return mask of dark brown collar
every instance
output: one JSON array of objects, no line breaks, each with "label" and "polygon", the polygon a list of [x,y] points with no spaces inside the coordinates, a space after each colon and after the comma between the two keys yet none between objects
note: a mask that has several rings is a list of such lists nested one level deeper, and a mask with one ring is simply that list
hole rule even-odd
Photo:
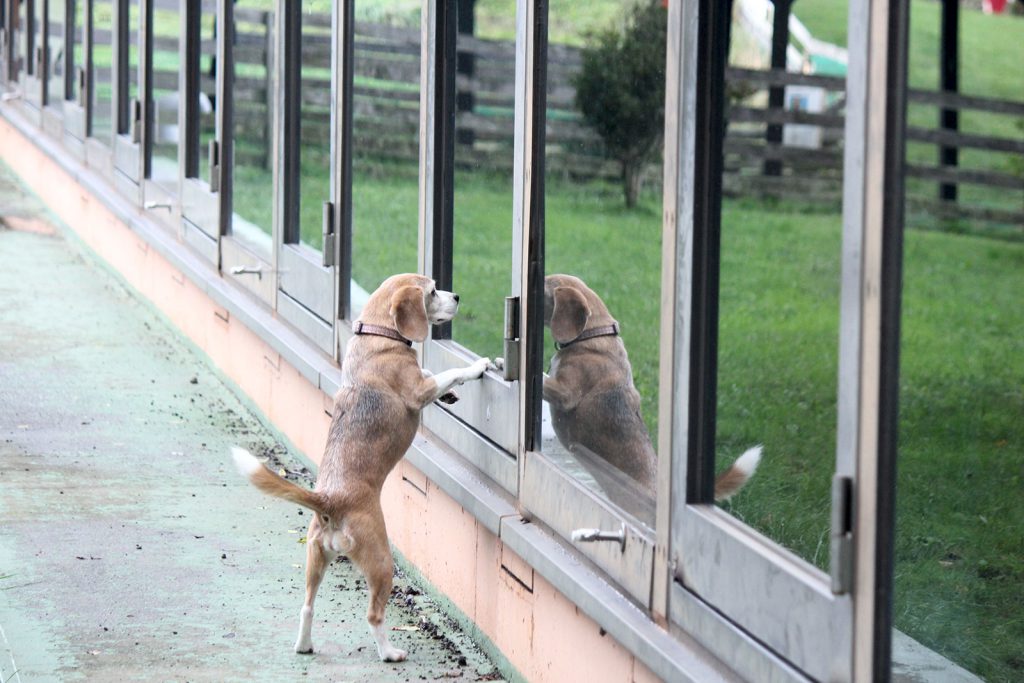
[{"label": "dark brown collar", "polygon": [[356,321],[353,325],[353,332],[357,335],[367,335],[384,337],[405,343],[406,345],[411,346],[412,342],[399,333],[396,329],[370,324],[366,324],[361,321]]},{"label": "dark brown collar", "polygon": [[619,327],[617,322],[613,322],[612,324],[587,330],[574,339],[562,344],[555,342],[556,349],[563,349],[578,342],[593,338],[604,336],[619,336]]}]

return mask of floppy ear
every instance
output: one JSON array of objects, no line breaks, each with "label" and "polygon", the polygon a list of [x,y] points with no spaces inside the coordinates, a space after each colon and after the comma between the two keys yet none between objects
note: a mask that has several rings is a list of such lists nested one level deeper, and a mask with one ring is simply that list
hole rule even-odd
[{"label": "floppy ear", "polygon": [[424,341],[427,335],[429,326],[424,301],[424,290],[420,287],[406,285],[393,292],[390,303],[390,314],[399,333],[408,339],[419,342]]},{"label": "floppy ear", "polygon": [[583,332],[591,313],[590,309],[582,293],[574,287],[555,287],[553,294],[553,309],[551,317],[551,328],[554,339],[560,344],[564,344],[573,340]]}]

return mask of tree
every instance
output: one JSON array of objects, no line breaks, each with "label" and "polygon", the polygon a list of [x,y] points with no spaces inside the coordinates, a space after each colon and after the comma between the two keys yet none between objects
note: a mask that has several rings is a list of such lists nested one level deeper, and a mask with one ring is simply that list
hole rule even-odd
[{"label": "tree", "polygon": [[642,0],[628,13],[623,29],[612,27],[592,34],[582,53],[582,68],[575,80],[577,106],[586,121],[602,137],[609,155],[620,162],[626,205],[632,209],[636,204],[642,183],[645,167],[655,156],[663,134],[665,89],[664,76],[666,55],[667,12],[660,1]]}]

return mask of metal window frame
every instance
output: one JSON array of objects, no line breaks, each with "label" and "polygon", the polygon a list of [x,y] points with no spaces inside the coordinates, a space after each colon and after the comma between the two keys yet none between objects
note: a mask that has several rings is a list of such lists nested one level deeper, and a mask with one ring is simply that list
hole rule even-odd
[{"label": "metal window frame", "polygon": [[546,83],[548,51],[548,0],[520,0],[517,6],[516,152],[515,207],[524,246],[520,258],[520,275],[524,284],[520,314],[520,365],[523,375],[519,415],[519,502],[524,517],[541,522],[567,541],[578,527],[597,528],[621,535],[621,541],[578,544],[576,549],[620,585],[627,595],[644,608],[650,606],[655,548],[655,531],[594,492],[555,464],[541,450],[542,389],[543,385],[545,205]]},{"label": "metal window frame", "polygon": [[84,154],[86,163],[90,166],[107,172],[112,166],[113,139],[116,132],[117,110],[117,62],[115,50],[116,36],[116,0],[109,0],[112,12],[110,30],[111,64],[110,82],[111,90],[109,136],[97,137],[95,128],[96,112],[96,64],[94,58],[94,52],[97,45],[95,35],[98,29],[95,17],[97,4],[95,0],[86,0],[85,76],[85,109]]},{"label": "metal window frame", "polygon": [[[155,148],[158,129],[156,117],[157,107],[155,96],[155,51],[156,41],[154,21],[156,11],[155,0],[145,0],[142,24],[144,29],[143,48],[140,54],[144,77],[140,87],[143,126],[141,133],[142,177],[140,182],[144,208],[153,212],[154,217],[171,230],[178,232],[182,229],[181,212],[181,200],[183,172],[185,161],[185,146],[179,143],[176,150],[175,173],[172,184],[166,184],[165,179],[155,180],[153,176]],[[185,130],[187,100],[185,90],[187,37],[185,31],[187,24],[187,8],[188,0],[178,0],[178,19],[177,117],[176,123],[180,136]]]},{"label": "metal window frame", "polygon": [[0,0],[0,85],[7,86],[15,79],[15,54],[16,40],[13,29],[14,21],[11,10],[11,0]]},{"label": "metal window frame", "polygon": [[[65,145],[77,158],[85,158],[85,143],[91,124],[91,78],[92,50],[91,46],[92,36],[91,24],[93,0],[65,0],[65,46],[71,45],[71,49],[65,48],[65,87],[62,113]],[[74,52],[79,35],[81,40],[83,63],[76,67]],[[84,20],[79,33],[76,21],[80,15]]]},{"label": "metal window frame", "polygon": [[[45,52],[47,43],[44,32],[40,31],[37,26],[42,18],[44,28],[47,5],[47,0],[25,0],[26,18],[24,30],[25,53],[24,57],[25,61],[21,79],[22,95],[22,100],[32,108],[36,110],[41,110],[45,102],[46,76],[46,57]],[[38,46],[37,41],[38,37],[43,37],[42,44]],[[39,14],[38,9],[42,9],[42,15]]]},{"label": "metal window frame", "polygon": [[149,6],[152,0],[136,0],[139,10],[138,22],[135,29],[138,40],[136,47],[138,56],[137,97],[130,99],[130,51],[132,46],[130,12],[132,0],[114,0],[116,6],[113,51],[116,67],[113,77],[115,120],[112,153],[116,188],[139,205],[143,203],[141,180],[145,175],[142,137],[145,133],[147,117],[145,92],[152,73],[147,73],[147,61],[144,57],[149,39],[145,28],[149,18]]},{"label": "metal window frame", "polygon": [[[456,4],[439,0],[423,0],[421,31],[420,172],[419,221],[419,265],[422,272],[434,278],[441,289],[451,289],[452,277],[455,117],[456,42],[457,38]],[[489,371],[479,382],[468,383],[459,388],[460,402],[449,406],[432,406],[423,413],[423,425],[445,442],[458,445],[466,459],[514,495],[518,489],[518,468],[515,460],[520,436],[516,418],[520,405],[520,382]],[[424,368],[434,373],[470,364],[478,356],[451,340],[450,325],[434,326],[430,339],[423,343],[421,356]],[[510,296],[519,296],[523,286],[519,267],[522,253],[522,230],[513,217]],[[516,115],[518,140],[522,118],[517,94]],[[517,82],[521,54],[517,40]]]},{"label": "metal window frame", "polygon": [[[51,35],[52,18],[50,13],[58,8],[48,0],[42,0],[43,14],[43,46],[42,55],[43,65],[41,121],[43,132],[59,139],[63,137],[63,107],[67,81],[66,76],[58,76],[51,62],[54,52],[53,41],[57,40],[57,36]],[[61,12],[64,14],[63,28],[59,39],[66,42],[67,30],[66,12]],[[50,89],[55,85],[59,86],[59,96],[55,98]],[[63,51],[66,57],[69,51],[65,42]],[[65,10],[68,4],[66,0]]]},{"label": "metal window frame", "polygon": [[[330,239],[325,239],[323,247],[318,251],[300,241],[300,174],[302,95],[301,85],[303,22],[302,1],[286,3],[285,31],[282,58],[278,60],[285,102],[284,113],[284,175],[282,202],[283,218],[280,241],[275,244],[280,270],[278,285],[278,311],[281,316],[304,333],[325,351],[335,355],[337,346],[334,328],[337,308],[337,273],[333,263],[337,263],[335,246]],[[336,2],[331,5],[332,28],[331,79],[332,90],[337,89],[339,62],[339,37],[350,42],[351,38],[345,34],[351,24],[344,19],[350,10]],[[329,161],[328,195],[322,198],[326,206],[322,227],[332,235],[337,233],[334,207],[338,206],[335,190],[339,152],[336,136],[332,134]],[[339,108],[332,105],[330,125],[333,132],[338,126]]]},{"label": "metal window frame", "polygon": [[[219,242],[219,261],[222,274],[274,310],[278,309],[278,283],[279,271],[278,248],[283,220],[283,196],[284,140],[281,123],[284,119],[285,99],[281,79],[281,56],[285,53],[284,38],[287,0],[277,0],[274,5],[274,21],[270,28],[273,32],[270,46],[273,62],[271,66],[272,92],[270,100],[271,138],[269,143],[272,183],[271,245],[268,253],[258,251],[251,245],[233,234],[234,210],[234,161],[222,165],[221,176],[221,230]],[[221,159],[234,160],[234,73],[235,69],[234,48],[234,3],[230,0],[218,0],[220,22],[218,36],[225,47],[220,76],[225,86],[217,92],[225,122],[219,134],[221,142]]]},{"label": "metal window frame", "polygon": [[200,177],[200,157],[204,153],[200,141],[201,129],[198,99],[187,94],[200,92],[201,72],[203,2],[181,2],[181,16],[184,55],[180,62],[184,99],[179,111],[179,127],[183,132],[184,143],[180,151],[179,175],[181,223],[181,237],[213,264],[219,264],[219,244],[225,195],[222,177],[230,171],[226,170],[223,136],[225,116],[230,116],[230,101],[225,108],[223,94],[227,70],[224,59],[226,40],[231,38],[230,27],[226,37],[219,1],[214,8],[218,26],[215,50],[217,68],[214,149],[206,152],[220,158],[210,160],[211,175],[217,176],[218,180],[212,184],[210,179]]},{"label": "metal window frame", "polygon": [[830,582],[829,577],[775,543],[754,532],[712,505],[718,218],[715,165],[720,164],[721,76],[724,34],[728,29],[722,6],[710,0],[670,4],[666,123],[665,216],[659,452],[658,559],[656,564],[653,612],[734,664],[740,675],[755,679],[888,680],[891,619],[892,486],[895,456],[895,421],[902,214],[902,148],[905,111],[907,10],[905,0],[851,4],[844,190],[843,270],[841,303],[837,475],[849,479],[853,493],[855,561],[850,588]]}]

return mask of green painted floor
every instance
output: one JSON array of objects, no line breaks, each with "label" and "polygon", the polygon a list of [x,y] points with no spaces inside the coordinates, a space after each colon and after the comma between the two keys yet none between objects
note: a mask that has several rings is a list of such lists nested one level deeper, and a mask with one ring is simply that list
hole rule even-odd
[{"label": "green painted floor", "polygon": [[410,661],[397,665],[380,663],[365,624],[365,582],[350,563],[335,563],[321,590],[313,633],[317,655],[301,656],[291,652],[303,593],[304,536],[308,515],[292,504],[266,498],[242,480],[229,461],[228,446],[239,443],[258,454],[275,456],[300,478],[304,464],[285,450],[191,345],[109,273],[48,228],[50,219],[41,205],[0,164],[0,683],[50,681],[362,681],[495,680],[495,665],[408,580],[400,577],[387,614],[394,644],[410,651]]}]

